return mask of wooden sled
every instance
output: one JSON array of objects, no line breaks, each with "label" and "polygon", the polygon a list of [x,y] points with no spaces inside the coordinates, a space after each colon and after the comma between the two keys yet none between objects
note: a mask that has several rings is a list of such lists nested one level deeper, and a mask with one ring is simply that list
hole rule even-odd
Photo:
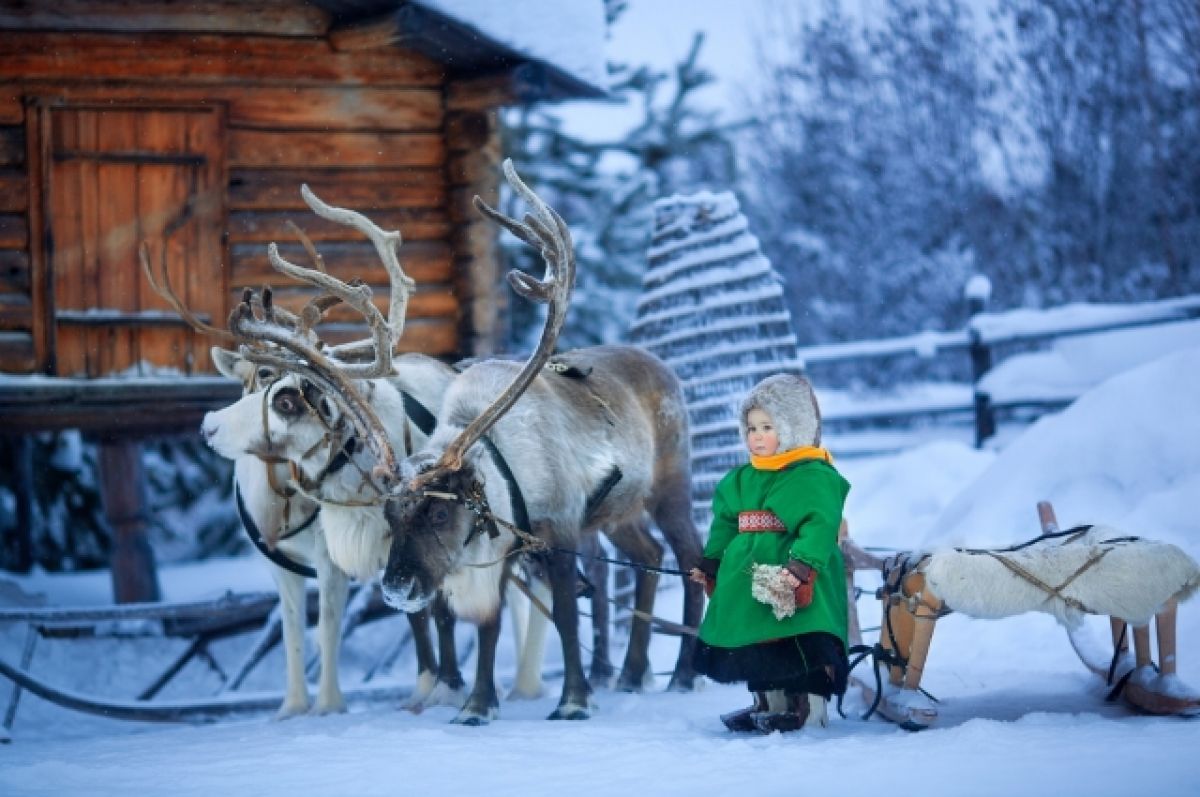
[{"label": "wooden sled", "polygon": [[[871,710],[908,730],[921,730],[935,725],[939,716],[936,701],[921,689],[921,681],[937,619],[953,610],[930,588],[922,569],[927,557],[918,553],[900,553],[885,560],[871,555],[843,535],[842,544],[850,602],[850,638],[852,649],[872,658],[875,673],[867,678],[852,677],[851,682],[860,689]],[[1067,627],[1072,647],[1088,669],[1105,679],[1111,687],[1109,700],[1122,699],[1133,709],[1154,715],[1200,716],[1200,694],[1178,679],[1176,652],[1177,599],[1171,597],[1156,614],[1158,664],[1151,657],[1149,624],[1132,628],[1134,655],[1130,656],[1127,622],[1110,616],[1113,649],[1108,656],[1096,649],[1080,628]],[[883,605],[878,644],[869,648],[863,644],[854,597],[853,572],[862,569],[880,570],[885,580],[877,595]],[[1037,505],[1043,539],[1059,533],[1053,510],[1047,501]],[[1056,592],[1064,586],[1038,585]]]},{"label": "wooden sled", "polygon": [[[115,719],[155,722],[206,722],[237,714],[275,711],[283,699],[283,693],[244,694],[237,691],[248,676],[281,639],[277,592],[230,594],[216,600],[182,603],[131,604],[90,608],[50,608],[31,606],[0,608],[0,623],[26,623],[25,646],[17,663],[0,656],[0,675],[13,683],[0,732],[0,742],[9,741],[8,731],[14,724],[21,694],[25,690],[65,708]],[[131,699],[118,699],[84,694],[49,683],[30,670],[34,651],[39,639],[65,640],[98,637],[128,638],[145,637],[187,639],[190,644]],[[192,661],[205,662],[217,675],[222,685],[217,695],[191,700],[162,700],[155,697]],[[345,691],[347,700],[402,700],[412,688],[368,684],[375,674],[388,668],[412,637],[407,633],[364,675],[363,684]],[[343,638],[360,625],[396,614],[383,603],[376,589],[365,589],[351,599],[343,626]],[[262,629],[236,669],[227,674],[207,650],[214,641],[257,630]],[[316,591],[307,594],[310,618],[318,612]]]}]

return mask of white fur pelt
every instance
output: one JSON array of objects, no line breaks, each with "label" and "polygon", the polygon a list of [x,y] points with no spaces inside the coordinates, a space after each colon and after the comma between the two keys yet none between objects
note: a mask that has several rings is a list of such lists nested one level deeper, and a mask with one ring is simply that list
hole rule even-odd
[{"label": "white fur pelt", "polygon": [[1085,613],[1021,576],[994,557],[999,555],[1052,588],[1063,584],[1093,556],[1104,555],[1062,590],[1062,594],[1086,607],[1089,613],[1113,616],[1138,626],[1146,623],[1172,598],[1186,600],[1200,585],[1200,568],[1190,556],[1174,545],[1141,539],[1122,540],[1126,535],[1111,527],[1095,526],[1079,537],[1058,537],[1040,541],[1015,551],[972,552],[965,550],[944,550],[932,552],[917,569],[924,574],[928,588],[952,610],[974,617],[992,619],[1033,611],[1049,612],[1067,627],[1078,627]]}]

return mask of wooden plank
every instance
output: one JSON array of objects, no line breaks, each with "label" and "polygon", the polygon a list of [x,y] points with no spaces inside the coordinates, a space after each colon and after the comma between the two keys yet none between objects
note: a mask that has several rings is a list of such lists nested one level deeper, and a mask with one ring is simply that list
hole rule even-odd
[{"label": "wooden plank", "polygon": [[229,131],[229,163],[231,167],[288,167],[295,168],[433,166],[440,165],[445,157],[441,135],[435,134],[376,133],[372,132],[283,132],[235,128]]},{"label": "wooden plank", "polygon": [[167,3],[149,0],[55,0],[51,2],[16,2],[9,0],[0,4],[0,28],[36,30],[42,29],[96,31],[176,31],[260,33],[281,36],[323,36],[329,28],[329,15],[314,5],[283,0],[257,0],[250,4],[242,0],[191,0],[185,3]]},{"label": "wooden plank", "polygon": [[158,34],[154,33],[130,35],[115,34],[0,31],[0,85],[6,81],[69,80],[135,80],[156,85],[167,83],[276,84],[292,86],[308,83],[369,85],[374,88],[393,87],[440,87],[444,79],[444,66],[414,52],[394,49],[376,52],[341,53],[333,51],[326,40],[263,36]]},{"label": "wooden plank", "polygon": [[[475,191],[479,191],[478,186],[494,184],[500,172],[501,153],[485,146],[465,151],[451,152],[448,158],[446,170],[449,183],[453,186],[469,186]],[[473,213],[478,216],[477,210]]]},{"label": "wooden plank", "polygon": [[325,202],[371,215],[377,209],[424,207],[443,207],[447,195],[444,175],[441,168],[372,169],[343,169],[316,170],[238,169],[231,171],[228,196],[230,210],[293,210],[311,213],[300,194],[300,186],[305,183]]},{"label": "wooden plank", "polygon": [[469,111],[459,110],[450,112],[445,115],[444,132],[447,142],[447,147],[451,150],[471,150],[488,144],[497,128],[495,112]]},{"label": "wooden plank", "polygon": [[[147,179],[143,167],[127,163],[97,163],[96,168],[96,188],[100,196],[97,206],[96,272],[93,302],[88,307],[130,311],[139,310],[137,273],[133,269],[136,248],[140,240],[138,196],[140,187]],[[94,367],[89,370],[90,375],[97,376],[126,370],[138,361],[135,331],[126,326],[116,326],[87,333],[91,345],[95,347]],[[137,149],[144,144],[138,132],[149,123],[139,114],[115,114],[104,116],[97,115],[97,146],[101,152]]]},{"label": "wooden plank", "polygon": [[27,331],[31,329],[32,313],[32,306],[27,296],[16,294],[0,294],[0,330],[20,330]]},{"label": "wooden plank", "polygon": [[[446,319],[415,319],[405,325],[404,333],[397,345],[397,351],[422,353],[434,356],[456,356],[460,355],[458,328],[457,321]],[[369,333],[365,325],[346,326],[340,325],[335,327],[331,325],[322,330],[322,338],[332,345],[366,338]]]},{"label": "wooden plank", "polygon": [[256,88],[215,92],[221,98],[230,100],[230,124],[239,127],[264,127],[326,130],[348,128],[418,132],[431,132],[440,129],[443,119],[441,91],[433,88],[416,89],[347,87],[334,89],[310,87],[302,87],[294,89]]},{"label": "wooden plank", "polygon": [[25,110],[21,94],[16,86],[10,83],[0,86],[0,125],[25,125]]},{"label": "wooden plank", "polygon": [[28,209],[30,230],[33,231],[29,247],[34,356],[36,370],[43,373],[54,373],[56,366],[56,328],[53,322],[54,302],[52,275],[50,265],[52,246],[48,216],[50,182],[49,127],[50,117],[47,109],[38,105],[30,106],[26,117],[27,171],[31,201]]},{"label": "wooden plank", "polygon": [[[56,309],[81,309],[85,304],[83,297],[84,240],[81,199],[93,187],[92,182],[85,180],[84,172],[93,166],[86,161],[58,162],[48,159],[49,179],[47,187],[47,224],[51,246],[47,254],[50,291]],[[82,331],[65,328],[59,329],[55,323],[55,375],[85,374],[86,369]],[[49,138],[49,152],[66,147],[78,148],[81,140],[79,115],[45,110],[48,121],[43,131]]]},{"label": "wooden plank", "polygon": [[[447,285],[423,287],[410,297],[406,318],[455,318],[459,308],[458,299]],[[316,291],[298,286],[281,280],[271,284],[274,301],[281,306],[296,312],[317,295]],[[341,303],[326,313],[326,323],[341,324],[362,324],[362,316],[354,309]],[[373,291],[372,301],[386,318],[389,309],[390,291],[384,287]],[[241,302],[241,291],[230,291],[229,296],[231,302]]]},{"label": "wooden plank", "polygon": [[[204,147],[207,157],[205,165],[199,170],[197,191],[212,200],[200,204],[195,210],[195,220],[198,239],[195,255],[196,266],[189,271],[188,291],[199,311],[207,312],[219,326],[227,318],[230,306],[225,297],[229,289],[228,244],[225,233],[229,224],[225,199],[229,182],[225,151],[227,118],[219,109],[217,113],[204,116],[196,115],[192,117],[188,133],[188,148]],[[197,332],[189,331],[188,336],[192,365],[196,372],[215,372],[210,356],[211,340]]]},{"label": "wooden plank", "polygon": [[27,333],[7,333],[0,336],[0,371],[7,373],[30,373],[36,369],[36,361],[32,336]]},{"label": "wooden plank", "polygon": [[518,100],[518,87],[510,71],[485,76],[453,80],[446,83],[446,107],[448,111],[480,111],[515,104]]},{"label": "wooden plank", "polygon": [[28,210],[29,189],[28,182],[24,170],[12,169],[0,169],[0,213],[14,213],[23,214]]},{"label": "wooden plank", "polygon": [[20,166],[24,164],[26,153],[25,130],[21,125],[0,127],[0,166]]},{"label": "wooden plank", "polygon": [[[329,272],[341,280],[361,278],[372,286],[388,284],[388,277],[372,245],[366,241],[322,244],[320,250]],[[453,277],[452,253],[448,244],[441,241],[407,242],[401,246],[399,257],[404,272],[420,285],[447,282]],[[230,288],[238,292],[244,287],[255,287],[276,282],[281,277],[267,261],[265,244],[240,244],[231,247],[231,259]],[[281,256],[296,263],[310,265],[303,248],[299,244],[280,243]]]},{"label": "wooden plank", "polygon": [[26,296],[30,296],[31,281],[29,257],[26,251],[5,249],[0,251],[0,293],[12,293]]},{"label": "wooden plank", "polygon": [[0,248],[17,249],[25,249],[28,244],[28,225],[25,214],[8,213],[0,213]]},{"label": "wooden plank", "polygon": [[[144,82],[106,81],[102,84],[56,80],[27,83],[25,90],[74,104],[167,103],[201,104],[222,102],[227,104],[230,124],[240,127],[279,128],[318,130],[385,130],[415,132],[431,132],[441,129],[443,120],[441,91],[436,88],[381,88],[354,86],[329,87],[312,85],[260,86],[231,82],[227,84],[189,84],[177,81],[148,84]],[[5,90],[0,90],[0,124],[4,123]],[[15,106],[20,110],[19,96],[14,98]],[[21,122],[19,115],[12,123]]]},{"label": "wooden plank", "polygon": [[[315,216],[311,212],[306,216],[296,212],[252,211],[237,211],[230,214],[228,232],[230,242],[235,243],[296,241],[296,235],[285,223],[290,220],[299,226],[314,242],[364,240],[363,234],[353,228]],[[405,209],[370,211],[370,219],[384,229],[400,230],[403,240],[419,241],[444,239],[451,233],[451,226],[443,210],[428,208]]]}]

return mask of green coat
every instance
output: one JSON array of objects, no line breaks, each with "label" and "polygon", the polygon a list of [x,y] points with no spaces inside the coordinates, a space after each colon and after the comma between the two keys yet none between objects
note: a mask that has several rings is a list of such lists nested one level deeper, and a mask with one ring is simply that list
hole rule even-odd
[{"label": "green coat", "polygon": [[[849,484],[832,466],[819,459],[805,459],[775,471],[759,470],[748,464],[732,470],[717,486],[713,501],[713,519],[704,555],[720,561],[714,590],[699,632],[699,639],[712,646],[730,648],[817,631],[828,632],[838,637],[846,647],[848,609],[843,560],[838,543],[838,534]],[[771,607],[756,600],[751,593],[751,577],[753,564],[785,565],[790,557],[802,561],[817,571],[812,604],[781,620],[776,620]],[[738,512],[769,509],[788,528],[786,532],[738,533]]]}]

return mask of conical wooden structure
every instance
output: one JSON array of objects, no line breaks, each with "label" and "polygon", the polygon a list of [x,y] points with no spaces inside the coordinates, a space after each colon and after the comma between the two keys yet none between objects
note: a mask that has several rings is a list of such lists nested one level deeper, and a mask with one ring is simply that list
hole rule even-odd
[{"label": "conical wooden structure", "polygon": [[636,316],[630,335],[631,342],[650,350],[670,365],[683,383],[690,415],[693,481],[693,514],[698,525],[707,529],[714,486],[729,469],[747,461],[747,453],[739,433],[737,413],[740,401],[752,386],[770,374],[801,371],[790,314],[785,304],[781,279],[762,252],[733,194],[704,192],[689,196],[672,196],[655,204],[655,226]]}]

